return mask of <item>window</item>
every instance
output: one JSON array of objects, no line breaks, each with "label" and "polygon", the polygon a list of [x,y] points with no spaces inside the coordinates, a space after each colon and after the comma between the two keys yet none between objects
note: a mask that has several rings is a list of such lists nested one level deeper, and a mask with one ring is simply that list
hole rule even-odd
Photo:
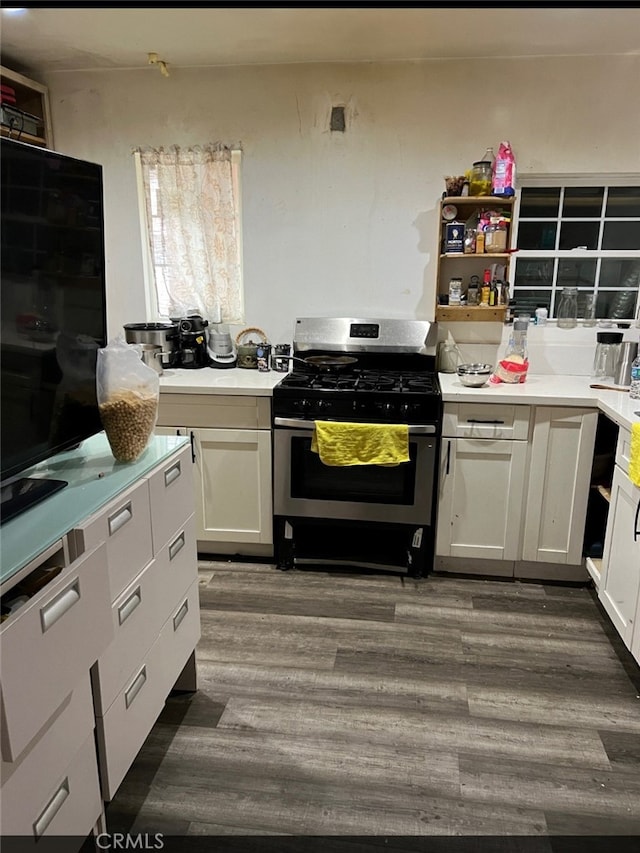
[{"label": "window", "polygon": [[592,185],[583,180],[580,186],[556,183],[539,178],[540,185],[525,186],[521,189],[517,230],[513,294],[518,307],[533,312],[538,305],[547,306],[550,318],[555,316],[561,290],[565,285],[578,287],[578,316],[582,316],[588,297],[594,296],[597,318],[615,320],[634,319],[640,306],[640,186]]},{"label": "window", "polygon": [[147,297],[147,315],[149,320],[164,320],[196,311],[209,320],[236,323],[244,322],[244,303],[242,289],[240,191],[240,150],[217,144],[183,149],[176,146],[165,149],[144,148],[135,150],[143,238]]}]

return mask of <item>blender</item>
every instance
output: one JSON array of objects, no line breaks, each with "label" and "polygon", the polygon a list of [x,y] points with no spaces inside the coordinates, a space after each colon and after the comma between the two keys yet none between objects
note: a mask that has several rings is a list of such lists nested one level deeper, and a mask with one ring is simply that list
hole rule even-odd
[{"label": "blender", "polygon": [[228,326],[221,321],[221,312],[219,306],[214,313],[214,320],[209,324],[208,331],[208,353],[211,367],[220,369],[231,368],[235,367],[237,363],[237,354],[235,348]]}]

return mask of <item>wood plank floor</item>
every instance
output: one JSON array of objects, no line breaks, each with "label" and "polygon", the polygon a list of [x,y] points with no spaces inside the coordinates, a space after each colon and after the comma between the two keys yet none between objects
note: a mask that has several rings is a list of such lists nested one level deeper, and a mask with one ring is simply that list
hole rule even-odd
[{"label": "wood plank floor", "polygon": [[640,671],[626,651],[588,588],[432,576],[418,581],[395,575],[309,571],[281,572],[268,564],[200,561],[202,637],[198,648],[199,692],[172,695],[106,814],[108,831],[206,835],[476,836],[640,835]]}]

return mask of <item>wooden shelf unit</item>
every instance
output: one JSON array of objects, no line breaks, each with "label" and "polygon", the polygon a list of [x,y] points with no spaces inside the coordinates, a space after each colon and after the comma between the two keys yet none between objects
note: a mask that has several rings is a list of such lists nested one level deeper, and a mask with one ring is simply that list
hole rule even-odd
[{"label": "wooden shelf unit", "polygon": [[435,319],[439,322],[504,322],[506,316],[507,306],[469,306],[465,304],[458,306],[440,305],[440,296],[448,295],[449,281],[452,277],[462,277],[463,294],[465,293],[471,276],[476,274],[482,283],[484,270],[496,263],[505,267],[504,278],[509,280],[509,269],[512,252],[490,253],[447,253],[443,252],[446,227],[450,221],[443,218],[442,212],[445,205],[454,205],[457,211],[456,221],[465,222],[476,213],[482,210],[500,210],[510,219],[507,228],[507,245],[510,246],[512,215],[515,197],[479,196],[445,196],[440,200],[438,245],[439,253],[436,280],[436,300]]},{"label": "wooden shelf unit", "polygon": [[437,305],[435,317],[437,322],[504,322],[507,310],[506,306],[499,306],[495,307],[487,306],[453,306]]},{"label": "wooden shelf unit", "polygon": [[0,130],[1,135],[31,144],[53,149],[53,138],[49,103],[48,88],[44,85],[30,79],[19,73],[0,65],[0,78],[3,84],[11,87],[15,90],[16,100],[15,108],[36,117],[41,120],[42,136],[37,136],[24,132],[19,133],[2,124]]}]

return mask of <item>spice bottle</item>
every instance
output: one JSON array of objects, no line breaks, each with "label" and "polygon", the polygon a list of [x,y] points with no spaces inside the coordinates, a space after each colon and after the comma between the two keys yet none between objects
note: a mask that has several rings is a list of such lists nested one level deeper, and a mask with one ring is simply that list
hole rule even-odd
[{"label": "spice bottle", "polygon": [[474,305],[478,305],[479,299],[480,282],[478,275],[472,275],[467,289],[467,303],[469,306]]},{"label": "spice bottle", "polygon": [[489,305],[491,286],[491,271],[487,268],[484,273],[482,288],[481,293],[481,305]]},{"label": "spice bottle", "polygon": [[450,278],[448,291],[449,293],[449,305],[461,305],[462,285],[462,279],[458,277]]}]

